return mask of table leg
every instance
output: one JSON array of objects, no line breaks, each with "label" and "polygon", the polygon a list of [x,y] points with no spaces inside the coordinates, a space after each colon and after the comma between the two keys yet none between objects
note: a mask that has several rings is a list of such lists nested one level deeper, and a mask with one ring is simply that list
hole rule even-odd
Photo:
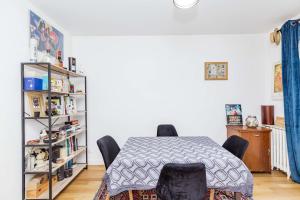
[{"label": "table leg", "polygon": [[215,190],[214,189],[210,189],[210,196],[209,200],[214,200],[214,196]]},{"label": "table leg", "polygon": [[110,196],[108,192],[105,199],[105,200],[109,200],[110,198]]},{"label": "table leg", "polygon": [[129,192],[129,200],[133,200],[133,195],[132,190],[127,191]]},{"label": "table leg", "polygon": [[235,200],[241,200],[241,196],[242,196],[240,192],[235,192]]}]

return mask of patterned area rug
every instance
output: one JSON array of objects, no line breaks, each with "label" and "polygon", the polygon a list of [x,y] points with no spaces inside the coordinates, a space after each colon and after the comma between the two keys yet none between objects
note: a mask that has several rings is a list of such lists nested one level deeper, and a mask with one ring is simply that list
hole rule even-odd
[{"label": "patterned area rug", "polygon": [[[136,200],[159,200],[159,198],[157,198],[155,189],[151,189],[153,190],[141,190],[133,191],[133,199]],[[215,189],[214,200],[235,200],[234,195],[234,193],[232,192],[216,190]],[[94,198],[94,200],[105,200],[108,193],[106,185],[103,181],[99,189]],[[110,200],[129,200],[129,196],[128,192],[123,192],[119,194],[110,198]],[[251,198],[244,196],[242,196],[241,200],[251,200]],[[209,200],[209,197],[210,191],[208,191],[207,196]]]}]

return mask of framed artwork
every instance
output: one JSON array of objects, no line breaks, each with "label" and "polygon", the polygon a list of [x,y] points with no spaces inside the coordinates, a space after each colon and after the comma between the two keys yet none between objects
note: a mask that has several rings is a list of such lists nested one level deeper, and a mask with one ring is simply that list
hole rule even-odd
[{"label": "framed artwork", "polygon": [[[64,115],[64,102],[63,97],[57,96],[51,96],[51,116],[62,115]],[[45,111],[47,115],[49,115],[48,112],[49,108],[48,110],[48,102],[49,100],[47,96],[46,99],[45,105],[46,111]]]},{"label": "framed artwork", "polygon": [[241,104],[226,104],[225,107],[226,113],[227,125],[243,125],[242,110]]},{"label": "framed artwork", "polygon": [[228,62],[205,62],[205,80],[228,80]]},{"label": "framed artwork", "polygon": [[30,11],[30,46],[32,49],[36,49],[36,53],[37,61],[40,61],[43,56],[48,53],[54,58],[56,58],[59,53],[61,60],[64,60],[64,35],[54,27],[47,23],[46,21],[36,14],[34,12]]},{"label": "framed artwork", "polygon": [[45,116],[45,112],[43,96],[41,93],[29,93],[27,94],[28,100],[30,111],[30,116],[39,117],[43,117]]},{"label": "framed artwork", "polygon": [[283,98],[283,92],[282,75],[282,65],[281,63],[278,63],[274,64],[273,68],[272,91],[272,96],[274,100],[282,100]]}]

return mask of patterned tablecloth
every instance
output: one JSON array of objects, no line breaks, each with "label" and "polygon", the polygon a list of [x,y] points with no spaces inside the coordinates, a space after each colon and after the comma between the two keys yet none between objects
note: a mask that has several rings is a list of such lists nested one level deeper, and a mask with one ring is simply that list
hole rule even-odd
[{"label": "patterned tablecloth", "polygon": [[207,182],[208,188],[216,188],[224,190],[228,190],[234,192],[240,192],[252,198],[253,186],[253,178],[251,173],[242,161],[213,141],[207,137],[137,137],[135,138],[129,138],[114,161],[108,169],[105,175],[105,179],[110,195],[112,196],[127,190],[146,190],[155,188],[162,168],[166,163],[190,163],[201,162],[205,164],[206,168]]}]

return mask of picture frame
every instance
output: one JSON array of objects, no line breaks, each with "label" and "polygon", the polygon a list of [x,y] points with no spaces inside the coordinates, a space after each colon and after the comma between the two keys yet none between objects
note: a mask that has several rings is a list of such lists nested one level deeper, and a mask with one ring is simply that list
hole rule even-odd
[{"label": "picture frame", "polygon": [[228,62],[205,62],[205,80],[228,80]]},{"label": "picture frame", "polygon": [[[64,110],[65,111],[64,101],[63,97],[59,96],[51,96],[51,116],[63,115],[65,114]],[[48,102],[49,100],[47,96],[45,102],[46,114],[48,117],[49,113],[47,113],[49,109],[48,106]]]},{"label": "picture frame", "polygon": [[227,125],[243,125],[242,108],[241,104],[226,104],[225,107],[226,115]]},{"label": "picture frame", "polygon": [[283,92],[282,75],[282,64],[280,62],[276,62],[272,67],[272,99],[275,100],[283,100]]},{"label": "picture frame", "polygon": [[33,61],[42,62],[45,56],[47,55],[54,59],[54,60],[59,57],[60,61],[64,61],[64,37],[63,33],[50,24],[44,19],[32,11],[30,10],[29,14],[30,16],[30,28],[29,26],[30,34],[30,49],[32,49],[35,51],[31,54],[34,55],[31,59]]},{"label": "picture frame", "polygon": [[[27,94],[29,107],[30,109],[30,116],[35,117],[44,117],[45,115],[44,99],[42,94],[40,93],[31,92]],[[37,114],[38,113],[40,114]]]}]

